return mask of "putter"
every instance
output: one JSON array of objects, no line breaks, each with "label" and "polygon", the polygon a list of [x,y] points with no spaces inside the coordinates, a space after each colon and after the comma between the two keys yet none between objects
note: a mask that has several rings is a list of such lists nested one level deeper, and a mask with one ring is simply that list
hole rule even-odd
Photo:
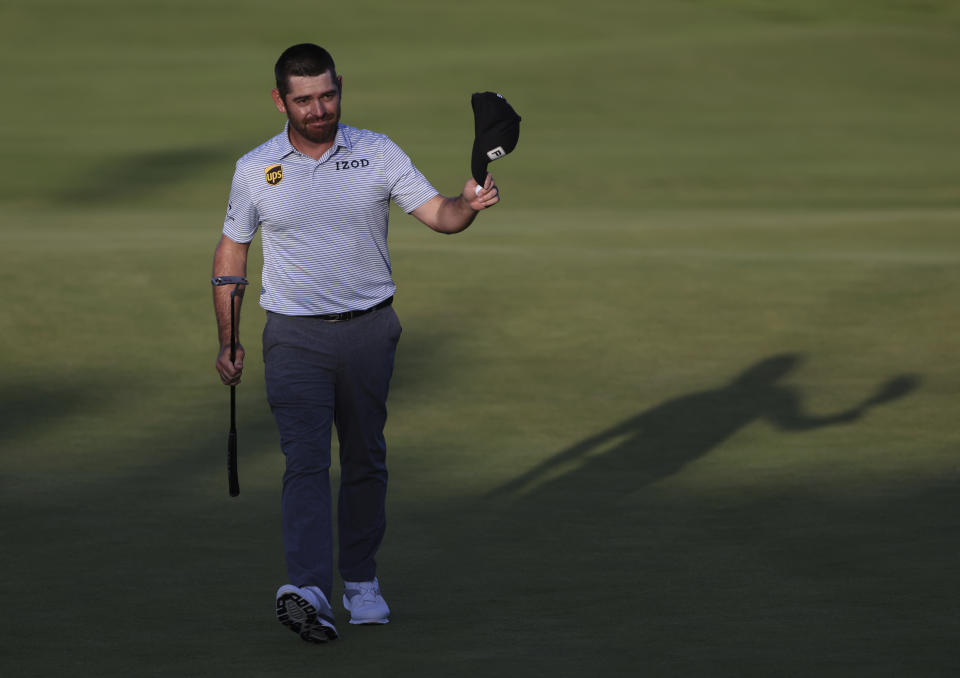
[{"label": "putter", "polygon": [[[228,446],[227,463],[229,496],[234,497],[239,496],[238,462],[237,447],[236,414],[236,386],[230,385],[230,427],[228,435]],[[230,359],[232,363],[235,359],[236,348],[235,327],[235,297],[243,295],[242,286],[249,284],[245,277],[237,276],[219,276],[212,279],[212,283],[216,286],[231,284],[236,285],[230,294],[230,322],[231,328]]]}]

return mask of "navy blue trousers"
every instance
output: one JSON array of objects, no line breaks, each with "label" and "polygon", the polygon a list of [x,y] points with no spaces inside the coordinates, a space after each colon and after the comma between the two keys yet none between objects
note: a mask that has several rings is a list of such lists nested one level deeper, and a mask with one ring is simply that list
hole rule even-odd
[{"label": "navy blue trousers", "polygon": [[332,425],[338,434],[341,478],[338,501],[338,568],[344,581],[369,581],[377,575],[375,557],[386,529],[385,505],[387,484],[386,447],[383,431],[387,415],[386,403],[401,326],[393,309],[389,306],[343,322],[268,313],[263,335],[263,347],[267,395],[280,435],[285,461],[282,489],[282,530],[289,582],[298,586],[318,586],[332,601],[333,559],[332,515],[330,478]]}]

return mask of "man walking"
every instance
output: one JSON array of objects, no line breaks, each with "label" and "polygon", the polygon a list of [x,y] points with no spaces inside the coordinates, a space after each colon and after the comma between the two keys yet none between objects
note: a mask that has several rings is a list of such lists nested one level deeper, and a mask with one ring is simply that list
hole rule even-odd
[{"label": "man walking", "polygon": [[[214,257],[213,276],[245,276],[248,247],[260,228],[264,258],[260,304],[267,312],[263,343],[267,397],[279,430],[285,461],[282,488],[282,530],[289,583],[277,590],[277,619],[309,642],[323,642],[337,637],[331,605],[333,581],[332,515],[329,477],[331,430],[335,426],[340,446],[341,480],[338,501],[339,571],[344,581],[343,603],[352,624],[383,624],[389,621],[389,609],[380,592],[375,557],[385,532],[386,448],[383,434],[388,389],[401,327],[391,305],[395,289],[387,245],[389,200],[437,232],[456,233],[468,228],[477,212],[499,202],[498,191],[489,173],[482,188],[471,177],[457,197],[442,197],[388,136],[339,123],[343,82],[329,53],[315,44],[298,44],[284,51],[275,65],[274,104],[288,119],[283,131],[238,160],[221,238]],[[229,287],[213,287],[220,346],[216,367],[224,384],[235,385],[241,380],[244,347],[237,342],[234,361],[230,360],[231,302]]]}]

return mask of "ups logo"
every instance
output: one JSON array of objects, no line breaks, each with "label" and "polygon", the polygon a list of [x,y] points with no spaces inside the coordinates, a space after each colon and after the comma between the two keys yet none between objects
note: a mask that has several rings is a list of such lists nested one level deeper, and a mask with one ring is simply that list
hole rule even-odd
[{"label": "ups logo", "polygon": [[267,184],[272,185],[276,185],[280,183],[283,177],[283,172],[281,164],[276,164],[268,167],[264,170]]}]

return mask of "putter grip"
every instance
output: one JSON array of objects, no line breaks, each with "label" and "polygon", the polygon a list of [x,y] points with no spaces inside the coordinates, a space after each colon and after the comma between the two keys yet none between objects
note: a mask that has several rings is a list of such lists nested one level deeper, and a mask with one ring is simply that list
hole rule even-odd
[{"label": "putter grip", "polygon": [[228,449],[227,464],[228,476],[229,494],[232,498],[238,496],[239,492],[238,467],[237,444],[236,430],[231,430],[228,435]]}]

